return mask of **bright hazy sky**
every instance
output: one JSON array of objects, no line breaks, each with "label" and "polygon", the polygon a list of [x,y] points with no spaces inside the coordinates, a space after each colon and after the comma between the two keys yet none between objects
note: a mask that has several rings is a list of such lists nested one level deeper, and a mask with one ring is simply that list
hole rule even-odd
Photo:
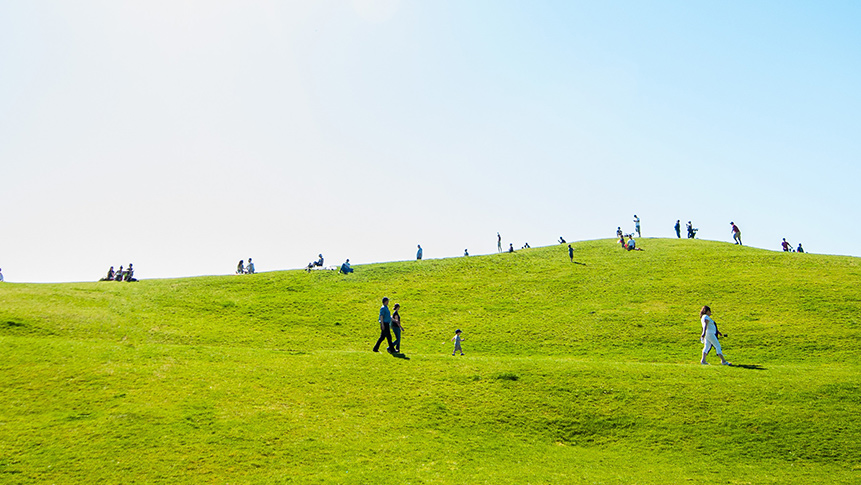
[{"label": "bright hazy sky", "polygon": [[782,237],[810,252],[861,256],[857,187],[861,177],[861,2],[761,1],[374,1],[0,1],[0,267],[8,282],[96,281],[111,266],[134,264],[139,279],[233,273],[238,260],[253,257],[259,271],[299,268],[322,252],[328,265],[413,259],[420,243],[426,259],[496,252],[496,232],[515,247],[552,245],[560,235],[571,241],[614,237],[617,225],[630,233],[634,213],[642,219],[643,237],[670,237],[675,219],[692,220],[701,238],[732,242],[729,221],[739,224],[746,244],[778,251]]}]

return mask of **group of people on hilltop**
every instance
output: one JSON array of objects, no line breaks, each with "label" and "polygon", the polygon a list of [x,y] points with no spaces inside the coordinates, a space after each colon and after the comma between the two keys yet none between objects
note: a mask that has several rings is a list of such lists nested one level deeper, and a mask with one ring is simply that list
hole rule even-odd
[{"label": "group of people on hilltop", "polygon": [[617,237],[619,238],[618,242],[619,242],[622,248],[628,251],[642,251],[643,249],[637,246],[633,234],[623,234],[623,233],[620,227],[617,227]]},{"label": "group of people on hilltop", "polygon": [[124,270],[124,266],[120,266],[119,270],[117,271],[114,270],[114,266],[111,266],[106,276],[98,281],[118,281],[135,282],[138,280],[134,278],[134,273],[133,264],[129,262],[128,268]]},{"label": "group of people on hilltop", "polygon": [[799,243],[797,249],[793,249],[790,243],[787,242],[785,238],[783,238],[781,245],[782,248],[784,252],[794,252],[803,253],[805,252],[803,248],[801,243]]},{"label": "group of people on hilltop", "polygon": [[248,262],[246,266],[244,260],[240,260],[237,266],[236,271],[236,275],[243,274],[255,274],[255,267],[252,258],[248,258]]},{"label": "group of people on hilltop", "polygon": [[[686,226],[687,238],[694,239],[698,230],[692,226],[692,221],[687,221]],[[677,235],[677,239],[681,237],[681,227],[680,220],[677,220],[674,226],[674,229]]]}]

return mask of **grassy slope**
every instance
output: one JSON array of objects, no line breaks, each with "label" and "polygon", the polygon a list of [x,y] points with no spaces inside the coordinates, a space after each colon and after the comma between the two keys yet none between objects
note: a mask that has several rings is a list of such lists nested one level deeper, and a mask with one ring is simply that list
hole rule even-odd
[{"label": "grassy slope", "polygon": [[[575,259],[587,265],[570,264],[564,245],[499,255],[358,266],[354,275],[295,271],[233,276],[117,283],[0,286],[0,482],[277,481],[375,483],[676,483],[849,483],[861,481],[859,327],[861,267],[857,258],[777,253],[713,242],[681,240],[643,240],[646,251],[627,254],[607,240],[576,243]],[[376,314],[383,294],[402,304],[405,360],[369,352],[377,335]],[[727,338],[723,341],[727,358],[744,367],[699,366],[698,309],[708,303]],[[453,329],[464,329],[466,357],[450,357]]]}]

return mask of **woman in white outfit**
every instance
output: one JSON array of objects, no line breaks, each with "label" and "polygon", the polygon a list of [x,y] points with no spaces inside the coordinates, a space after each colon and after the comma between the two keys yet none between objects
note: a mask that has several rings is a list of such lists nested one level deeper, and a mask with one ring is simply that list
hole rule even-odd
[{"label": "woman in white outfit", "polygon": [[709,306],[703,306],[700,313],[702,326],[701,341],[704,345],[702,352],[701,364],[706,365],[706,357],[713,346],[719,358],[720,357],[722,365],[732,365],[723,357],[721,346],[717,337],[724,335],[718,331],[715,321],[711,317],[711,310]]}]

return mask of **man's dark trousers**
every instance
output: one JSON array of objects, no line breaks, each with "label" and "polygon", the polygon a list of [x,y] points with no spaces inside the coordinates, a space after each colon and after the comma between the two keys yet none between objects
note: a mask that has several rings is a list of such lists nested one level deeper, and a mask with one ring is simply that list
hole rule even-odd
[{"label": "man's dark trousers", "polygon": [[382,324],[381,327],[381,332],[380,336],[373,349],[373,350],[378,353],[380,345],[384,339],[388,341],[388,346],[387,350],[392,349],[392,338],[390,329],[388,324]]}]

